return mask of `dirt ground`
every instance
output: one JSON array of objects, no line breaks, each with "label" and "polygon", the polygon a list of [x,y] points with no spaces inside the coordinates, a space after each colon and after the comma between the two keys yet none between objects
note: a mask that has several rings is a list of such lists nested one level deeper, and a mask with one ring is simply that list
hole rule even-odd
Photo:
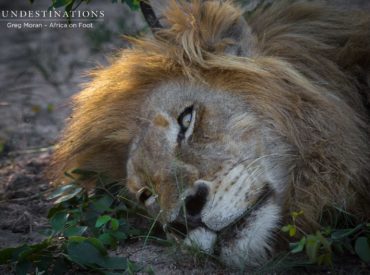
[{"label": "dirt ground", "polygon": [[[0,196],[0,248],[36,242],[45,237],[39,232],[48,227],[46,214],[51,205],[45,198],[45,193],[49,188],[49,184],[43,173],[50,159],[52,148],[70,111],[68,103],[71,96],[80,90],[80,84],[89,80],[83,74],[98,64],[107,64],[107,57],[119,49],[129,46],[121,36],[123,34],[136,35],[147,30],[139,12],[132,12],[124,5],[120,3],[113,4],[109,1],[103,2],[94,1],[87,8],[92,9],[100,9],[105,11],[105,22],[96,22],[94,29],[50,29],[20,30],[7,28],[4,22],[0,20]],[[152,267],[155,273],[174,274],[201,274],[205,273],[222,274],[225,270],[211,262],[196,264],[191,257],[179,256],[163,247],[152,244],[144,246],[140,241],[120,249],[119,253],[128,256],[132,261],[144,262]],[[28,1],[18,0],[0,4],[0,10],[10,10],[47,9],[52,1],[36,0],[32,6]],[[336,0],[331,2],[348,7],[359,6],[370,10],[370,0]],[[253,6],[260,0],[253,0],[249,5]]]}]

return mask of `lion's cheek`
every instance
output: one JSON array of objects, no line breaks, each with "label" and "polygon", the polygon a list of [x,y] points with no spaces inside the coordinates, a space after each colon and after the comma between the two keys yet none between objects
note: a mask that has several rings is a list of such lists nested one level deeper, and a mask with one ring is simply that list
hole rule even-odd
[{"label": "lion's cheek", "polygon": [[204,181],[210,188],[210,195],[206,204],[201,214],[202,220],[205,225],[212,230],[219,231],[230,225],[249,211],[252,211],[259,197],[261,192],[267,184],[254,175],[259,175],[262,168],[261,166],[251,168],[247,163],[239,163],[227,171],[221,180],[216,180],[213,182],[208,182]]}]

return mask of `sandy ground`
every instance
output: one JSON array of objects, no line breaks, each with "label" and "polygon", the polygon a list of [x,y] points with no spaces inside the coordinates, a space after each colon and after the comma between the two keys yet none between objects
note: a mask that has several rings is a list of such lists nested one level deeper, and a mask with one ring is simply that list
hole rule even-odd
[{"label": "sandy ground", "polygon": [[[30,243],[40,241],[43,237],[39,232],[48,226],[46,214],[50,204],[43,196],[50,186],[43,175],[44,170],[47,166],[52,148],[70,111],[68,103],[70,96],[79,91],[81,83],[88,81],[83,73],[99,64],[107,64],[106,57],[118,50],[128,46],[125,40],[119,36],[123,34],[135,35],[146,31],[145,25],[140,14],[132,12],[123,4],[113,4],[108,1],[97,4],[93,2],[88,8],[105,10],[104,22],[98,22],[92,30],[80,29],[66,29],[20,30],[7,28],[4,22],[0,20],[0,196],[0,248],[19,245],[25,242]],[[195,263],[193,257],[185,257],[181,254],[153,244],[144,246],[140,241],[119,249],[120,254],[129,256],[131,260],[145,263],[151,266],[156,273],[173,274],[182,274],[225,273],[224,269],[211,262]],[[50,1],[38,0],[31,6],[27,1],[19,0],[0,5],[0,9],[47,9]],[[370,9],[370,1],[362,0],[353,1],[347,0],[328,1],[347,6],[358,6]],[[253,6],[260,0],[253,0],[249,5]]]}]

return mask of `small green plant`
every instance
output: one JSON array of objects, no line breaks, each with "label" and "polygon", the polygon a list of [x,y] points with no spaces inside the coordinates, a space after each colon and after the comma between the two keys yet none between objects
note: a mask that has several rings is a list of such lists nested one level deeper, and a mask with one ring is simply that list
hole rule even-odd
[{"label": "small green plant", "polygon": [[[339,229],[335,229],[328,227],[323,228],[313,233],[306,233],[302,232],[303,236],[298,241],[290,243],[290,254],[304,253],[308,259],[310,264],[314,264],[332,266],[335,254],[340,254],[349,253],[353,255],[357,255],[363,262],[370,264],[370,223],[362,223],[352,228]],[[298,228],[296,224],[297,219],[304,214],[301,210],[300,212],[291,212],[292,223],[282,227],[282,231],[288,233],[290,237],[296,238]]]},{"label": "small green plant", "polygon": [[297,232],[297,228],[296,221],[298,217],[303,215],[303,211],[295,212],[294,210],[291,214],[292,222],[292,224],[285,225],[282,229],[283,232],[288,232],[290,237],[291,237],[295,236]]},{"label": "small green plant", "polygon": [[[118,272],[134,273],[138,271],[143,272],[143,267],[121,256],[114,256],[112,252],[119,244],[123,245],[129,239],[143,235],[143,231],[131,226],[129,220],[138,210],[126,201],[119,200],[111,194],[103,176],[94,172],[77,169],[66,175],[72,180],[70,184],[62,186],[50,194],[49,198],[55,200],[55,206],[50,209],[48,214],[50,229],[46,231],[47,238],[42,242],[30,245],[26,244],[13,248],[7,248],[0,250],[0,264],[8,264],[15,270],[16,274],[28,274],[32,272],[39,274],[61,274],[67,271],[79,269],[93,271],[103,274],[110,274]],[[94,179],[97,183],[97,190],[94,194],[90,194],[77,183],[81,179]]]}]

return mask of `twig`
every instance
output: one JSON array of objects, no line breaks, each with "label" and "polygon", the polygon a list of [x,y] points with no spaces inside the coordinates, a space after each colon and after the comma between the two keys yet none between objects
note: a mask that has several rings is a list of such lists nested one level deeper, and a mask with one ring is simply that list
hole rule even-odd
[{"label": "twig", "polygon": [[145,19],[154,34],[158,29],[159,29],[163,28],[155,14],[150,4],[145,1],[141,0],[139,4],[140,4],[140,8]]}]

